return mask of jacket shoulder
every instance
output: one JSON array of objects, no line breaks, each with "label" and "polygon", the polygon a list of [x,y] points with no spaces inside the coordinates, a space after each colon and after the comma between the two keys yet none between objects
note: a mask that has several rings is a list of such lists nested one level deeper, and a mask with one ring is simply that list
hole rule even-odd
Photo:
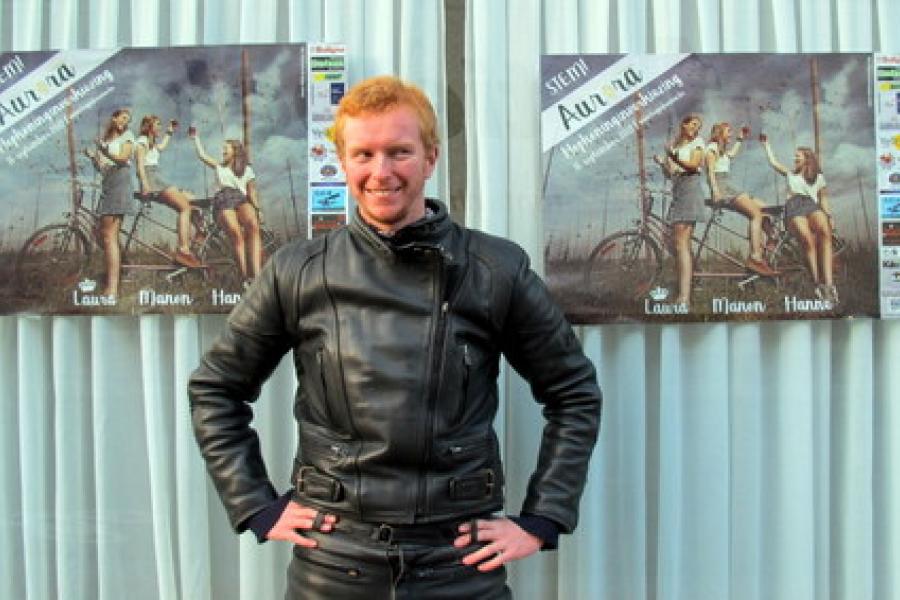
[{"label": "jacket shoulder", "polygon": [[522,247],[509,239],[472,229],[467,229],[469,240],[469,251],[471,258],[479,261],[493,271],[499,273],[506,273],[513,277],[521,268],[528,268],[530,263],[528,256]]},{"label": "jacket shoulder", "polygon": [[297,240],[289,242],[279,247],[270,259],[273,264],[273,268],[279,273],[284,273],[297,268],[301,269],[313,258],[323,253],[327,245],[326,240],[328,236],[323,236],[308,240]]}]

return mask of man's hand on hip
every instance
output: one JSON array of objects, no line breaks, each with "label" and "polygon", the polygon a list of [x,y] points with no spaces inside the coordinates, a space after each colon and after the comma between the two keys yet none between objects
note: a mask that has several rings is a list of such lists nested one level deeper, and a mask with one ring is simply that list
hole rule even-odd
[{"label": "man's hand on hip", "polygon": [[[537,552],[543,546],[543,540],[525,531],[510,519],[504,517],[495,519],[476,520],[477,531],[475,537],[475,543],[486,543],[483,547],[465,556],[462,561],[465,565],[477,565],[477,569],[483,572],[490,571],[512,561],[524,558]],[[461,535],[455,539],[454,546],[458,548],[464,547],[474,542],[471,533],[471,523],[463,523],[459,528]]]},{"label": "man's hand on hip", "polygon": [[320,513],[316,508],[306,507],[295,502],[290,501],[278,520],[266,536],[268,540],[281,540],[286,541],[309,548],[314,548],[318,545],[316,541],[300,534],[301,531],[311,530],[315,529],[323,533],[330,533],[338,518],[334,515]]}]

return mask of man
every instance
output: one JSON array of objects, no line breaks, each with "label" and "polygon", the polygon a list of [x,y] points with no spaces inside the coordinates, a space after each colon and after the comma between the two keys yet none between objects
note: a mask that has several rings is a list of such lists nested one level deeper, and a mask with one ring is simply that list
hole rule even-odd
[{"label": "man", "polygon": [[[358,208],[356,218],[347,226],[318,239],[286,245],[275,254],[229,318],[227,329],[206,355],[189,383],[195,434],[235,530],[252,529],[260,539],[292,541],[295,553],[288,571],[288,598],[509,598],[504,564],[556,545],[557,534],[574,529],[588,462],[598,431],[601,399],[593,368],[562,315],[516,244],[454,225],[443,204],[423,196],[439,155],[437,124],[433,108],[421,90],[392,77],[378,77],[358,83],[342,100],[335,121],[336,149]],[[546,419],[539,456],[520,517],[501,517],[503,476],[493,421],[497,408],[497,381],[500,353],[529,381]],[[279,498],[267,475],[250,421],[259,388],[287,351],[292,350],[299,384],[293,409],[300,431],[291,491]]]}]

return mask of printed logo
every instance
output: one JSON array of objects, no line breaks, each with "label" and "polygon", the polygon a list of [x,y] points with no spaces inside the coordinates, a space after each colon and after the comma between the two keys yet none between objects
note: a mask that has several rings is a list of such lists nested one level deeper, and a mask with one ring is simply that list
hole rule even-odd
[{"label": "printed logo", "polygon": [[329,187],[325,188],[316,188],[311,190],[311,209],[314,211],[335,211],[344,210],[346,206],[346,190],[342,187]]},{"label": "printed logo", "polygon": [[653,301],[658,302],[664,301],[669,295],[669,289],[659,286],[649,291],[649,296]]}]

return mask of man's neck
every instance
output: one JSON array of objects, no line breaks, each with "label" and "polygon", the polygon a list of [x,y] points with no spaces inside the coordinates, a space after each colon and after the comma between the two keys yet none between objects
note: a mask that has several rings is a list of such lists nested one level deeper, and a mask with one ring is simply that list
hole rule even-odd
[{"label": "man's neck", "polygon": [[387,238],[391,238],[398,232],[406,227],[410,226],[428,219],[432,218],[435,212],[426,202],[424,205],[424,210],[422,215],[403,224],[398,227],[383,229],[363,218],[371,228],[377,232],[382,237]]}]

